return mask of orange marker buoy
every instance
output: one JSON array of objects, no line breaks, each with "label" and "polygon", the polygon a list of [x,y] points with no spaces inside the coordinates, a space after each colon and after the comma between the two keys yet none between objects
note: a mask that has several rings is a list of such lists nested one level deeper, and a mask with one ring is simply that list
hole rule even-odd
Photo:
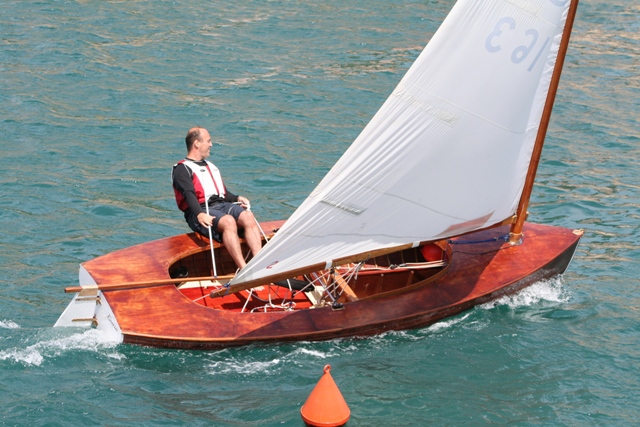
[{"label": "orange marker buoy", "polygon": [[307,425],[316,427],[323,426],[335,427],[345,425],[350,417],[350,411],[340,391],[334,381],[330,373],[331,366],[327,364],[324,368],[324,373],[300,410],[302,418]]}]

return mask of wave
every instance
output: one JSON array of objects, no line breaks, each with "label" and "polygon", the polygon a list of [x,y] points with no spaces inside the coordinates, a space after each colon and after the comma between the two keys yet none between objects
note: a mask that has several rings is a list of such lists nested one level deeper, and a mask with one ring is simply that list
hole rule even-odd
[{"label": "wave", "polygon": [[9,320],[5,320],[7,319],[0,321],[0,328],[11,329],[16,329],[20,328],[20,326],[14,322]]},{"label": "wave", "polygon": [[557,276],[551,279],[537,282],[515,294],[502,297],[479,306],[482,309],[490,310],[496,307],[505,305],[512,309],[535,305],[545,301],[556,303],[565,303],[569,301],[570,295],[568,291],[564,289],[562,276]]},{"label": "wave", "polygon": [[[59,336],[63,333],[69,333],[61,328],[56,328],[56,330],[48,329],[46,335],[56,334],[56,336],[49,338],[40,339],[35,343],[22,348],[16,347],[0,351],[0,361],[8,360],[13,362],[31,366],[39,366],[43,364],[45,360],[58,357],[72,351],[79,351],[102,352],[106,349],[108,350],[116,348],[119,342],[111,340],[108,335],[96,329],[91,329],[81,332],[83,333],[75,332],[70,335]],[[124,358],[124,356],[116,352],[106,354],[108,357],[120,359]],[[3,324],[8,323],[3,320]]]}]

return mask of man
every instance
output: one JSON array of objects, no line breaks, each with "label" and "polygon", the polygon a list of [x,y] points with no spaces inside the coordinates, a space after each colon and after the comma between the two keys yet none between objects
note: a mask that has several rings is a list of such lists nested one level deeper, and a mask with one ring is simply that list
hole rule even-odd
[{"label": "man", "polygon": [[185,139],[187,148],[187,157],[173,166],[172,175],[173,186],[177,204],[182,211],[189,226],[192,230],[209,238],[209,226],[214,239],[223,243],[238,267],[243,268],[246,264],[241,249],[238,233],[238,229],[243,229],[245,240],[254,257],[262,247],[260,231],[252,213],[246,209],[249,205],[249,200],[244,197],[235,195],[227,190],[217,167],[207,160],[212,146],[211,138],[208,131],[201,127],[194,127],[189,130]]}]

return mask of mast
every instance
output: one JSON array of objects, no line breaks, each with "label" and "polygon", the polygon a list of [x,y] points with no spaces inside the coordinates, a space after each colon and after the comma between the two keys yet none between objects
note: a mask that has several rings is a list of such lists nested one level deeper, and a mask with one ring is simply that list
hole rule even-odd
[{"label": "mast", "polygon": [[509,241],[512,245],[521,244],[523,235],[522,232],[531,195],[549,123],[562,70],[577,9],[578,4],[578,0],[573,0],[570,5],[557,56],[543,112],[525,182],[523,190],[516,213],[516,220],[511,227],[509,237]]}]

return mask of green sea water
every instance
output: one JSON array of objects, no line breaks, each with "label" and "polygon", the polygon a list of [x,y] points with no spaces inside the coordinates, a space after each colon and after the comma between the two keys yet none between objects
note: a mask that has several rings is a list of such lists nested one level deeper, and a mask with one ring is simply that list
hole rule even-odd
[{"label": "green sea water", "polygon": [[230,190],[248,196],[260,220],[286,218],[300,204],[382,104],[449,11],[454,1],[380,0],[254,1],[34,1],[0,0],[0,426],[183,426],[303,425],[299,411],[327,363],[352,412],[348,426],[627,426],[640,424],[640,161],[640,5],[634,0],[581,1],[530,208],[530,220],[586,230],[570,269],[561,277],[423,329],[389,333],[372,338],[248,347],[218,351],[177,351],[113,344],[97,331],[51,327],[70,299],[62,288],[77,284],[78,264],[113,250],[188,230],[174,203],[169,176],[171,165],[184,156],[184,134],[193,125],[207,126],[215,140],[213,159],[222,170]]}]

